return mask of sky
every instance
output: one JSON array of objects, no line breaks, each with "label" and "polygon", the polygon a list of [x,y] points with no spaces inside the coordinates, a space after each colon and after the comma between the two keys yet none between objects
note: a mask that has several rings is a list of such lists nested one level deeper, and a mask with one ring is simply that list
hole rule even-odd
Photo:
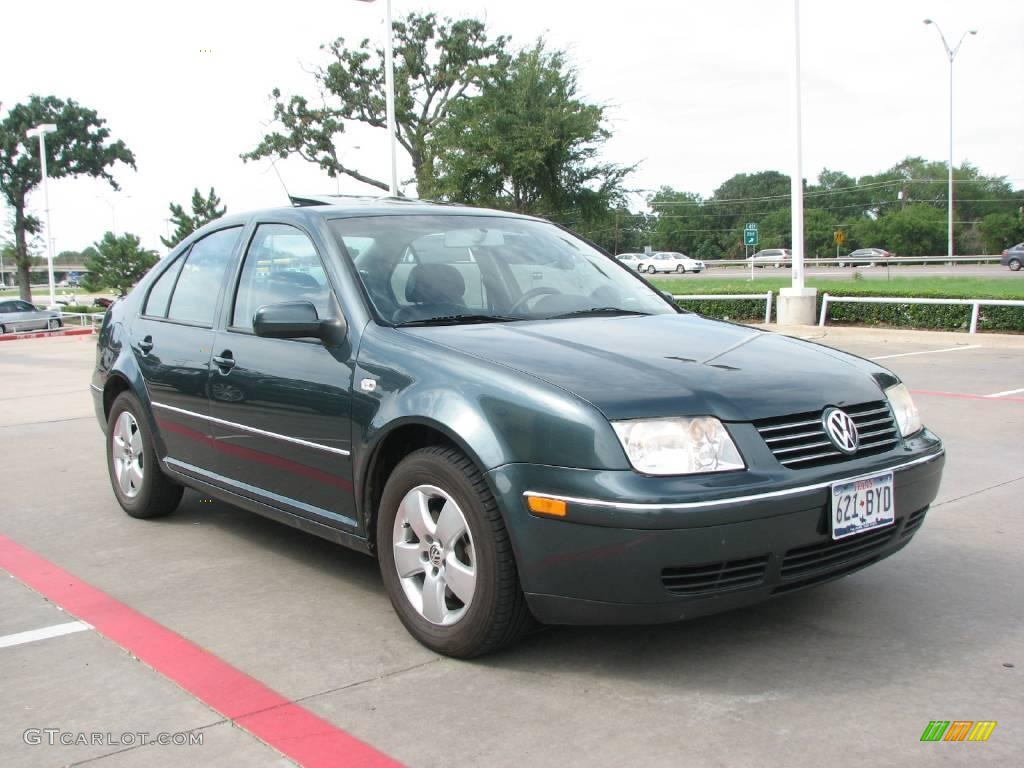
[{"label": "sky", "polygon": [[[312,68],[327,61],[319,46],[335,38],[383,40],[383,4],[340,0],[158,3],[49,1],[42,30],[38,3],[15,3],[4,10],[5,35],[0,50],[0,113],[34,93],[73,99],[97,111],[136,154],[137,171],[119,165],[114,172],[120,191],[92,179],[59,179],[49,186],[55,250],[80,250],[110,230],[138,233],[145,245],[162,252],[170,201],[186,203],[194,187],[215,187],[231,213],[287,204],[286,193],[377,194],[373,189],[347,178],[337,182],[298,158],[277,162],[280,179],[268,160],[244,163],[238,155],[254,147],[266,131],[271,115],[270,89],[314,96]],[[632,0],[623,3],[537,0],[392,0],[396,18],[412,11],[484,18],[493,34],[510,34],[513,45],[525,47],[542,35],[552,46],[567,50],[578,71],[582,97],[605,106],[612,135],[602,154],[607,161],[640,165],[627,184],[642,193],[663,185],[707,195],[734,173],[793,169],[793,0]],[[1018,0],[802,0],[800,7],[803,175],[813,181],[824,167],[858,176],[878,172],[913,154],[945,162],[949,153],[949,64],[936,30],[921,23],[926,16],[938,21],[952,46],[968,28],[979,33],[966,39],[955,63],[955,164],[968,160],[987,174],[1006,176],[1015,188],[1024,188],[1024,55],[1024,4]],[[388,157],[386,132],[356,128],[336,140],[343,159],[371,176],[387,179]],[[411,177],[411,166],[400,151],[400,177]],[[39,191],[29,201],[33,212],[43,212]]]}]

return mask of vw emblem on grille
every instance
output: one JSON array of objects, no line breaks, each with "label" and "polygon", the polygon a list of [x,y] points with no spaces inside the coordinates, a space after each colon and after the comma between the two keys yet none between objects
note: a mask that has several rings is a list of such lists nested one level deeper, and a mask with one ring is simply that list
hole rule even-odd
[{"label": "vw emblem on grille", "polygon": [[837,408],[828,408],[823,415],[823,422],[827,435],[835,446],[844,453],[850,455],[856,452],[859,444],[859,436],[855,422],[848,414]]}]

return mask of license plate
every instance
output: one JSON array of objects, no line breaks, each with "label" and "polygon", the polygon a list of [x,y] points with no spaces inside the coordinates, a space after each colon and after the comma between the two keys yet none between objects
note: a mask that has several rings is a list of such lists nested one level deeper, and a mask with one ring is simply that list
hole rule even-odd
[{"label": "license plate", "polygon": [[894,511],[893,472],[888,472],[848,482],[833,484],[831,496],[831,530],[833,539],[838,540],[865,531],[893,524],[895,519]]}]

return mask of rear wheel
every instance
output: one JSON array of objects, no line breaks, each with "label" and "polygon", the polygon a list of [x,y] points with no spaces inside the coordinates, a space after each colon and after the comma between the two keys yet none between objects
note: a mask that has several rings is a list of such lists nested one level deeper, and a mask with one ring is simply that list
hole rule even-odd
[{"label": "rear wheel", "polygon": [[1012,271],[1017,271],[1021,270],[1022,266],[1022,260],[1015,258],[1011,258],[1008,263],[1009,269]]},{"label": "rear wheel", "polygon": [[678,273],[685,273],[685,269],[684,265],[680,264],[679,266],[678,264],[675,270]]},{"label": "rear wheel", "polygon": [[135,518],[150,518],[165,515],[174,510],[181,500],[183,488],[169,479],[160,469],[151,437],[146,428],[141,404],[131,392],[123,392],[115,400],[110,410],[107,427],[107,458],[109,478],[116,498],[126,513]]},{"label": "rear wheel", "polygon": [[653,265],[649,265],[647,269],[648,273],[653,275],[657,272],[656,267]]},{"label": "rear wheel", "polygon": [[454,448],[428,447],[410,454],[394,469],[383,491],[376,527],[381,575],[397,615],[412,636],[431,650],[453,657],[468,658],[491,652],[516,642],[532,623],[520,585],[511,543],[495,501],[481,473],[469,459]]}]

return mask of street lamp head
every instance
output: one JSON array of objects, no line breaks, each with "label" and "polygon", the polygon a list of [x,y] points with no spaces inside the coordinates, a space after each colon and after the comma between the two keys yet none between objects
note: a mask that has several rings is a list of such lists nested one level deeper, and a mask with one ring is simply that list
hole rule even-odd
[{"label": "street lamp head", "polygon": [[969,34],[973,35],[977,35],[978,33],[978,31],[974,29],[970,30],[969,29]]},{"label": "street lamp head", "polygon": [[923,22],[924,24],[929,25],[934,23],[932,19],[928,18],[927,18],[923,20]]},{"label": "street lamp head", "polygon": [[35,138],[47,134],[53,133],[57,131],[57,126],[54,124],[42,124],[28,131],[27,136]]}]

